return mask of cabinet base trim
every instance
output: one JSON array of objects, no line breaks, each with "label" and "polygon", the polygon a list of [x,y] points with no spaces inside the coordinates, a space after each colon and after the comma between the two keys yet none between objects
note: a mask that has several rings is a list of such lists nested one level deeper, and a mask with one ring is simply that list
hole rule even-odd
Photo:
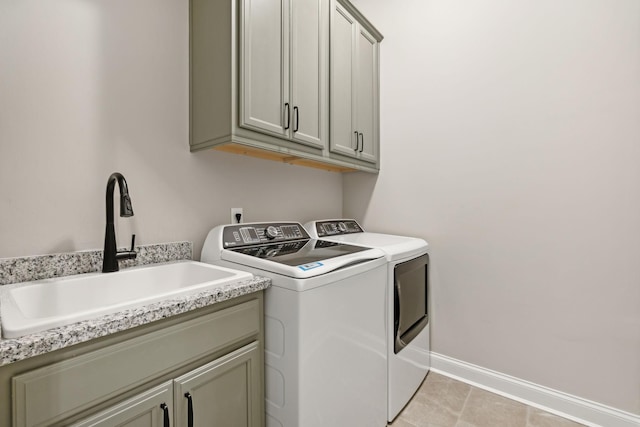
[{"label": "cabinet base trim", "polygon": [[314,168],[334,172],[350,172],[357,171],[357,169],[334,165],[324,163],[292,155],[264,150],[233,143],[212,147],[217,150],[230,153],[246,155],[253,157],[275,161],[278,161],[289,164]]}]

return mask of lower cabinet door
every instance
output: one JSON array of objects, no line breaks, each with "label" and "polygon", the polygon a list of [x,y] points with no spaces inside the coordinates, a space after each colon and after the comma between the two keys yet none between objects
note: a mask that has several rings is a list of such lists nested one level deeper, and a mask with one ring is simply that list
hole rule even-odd
[{"label": "lower cabinet door", "polygon": [[257,426],[261,424],[262,403],[260,389],[262,385],[260,374],[260,364],[262,360],[257,341],[239,349],[194,370],[174,380],[174,391],[175,423],[176,427],[192,427],[196,426],[221,427],[233,426],[234,427]]},{"label": "lower cabinet door", "polygon": [[115,426],[130,427],[165,427],[174,424],[169,422],[173,414],[171,408],[173,401],[173,382],[169,381],[103,411],[82,421],[72,424],[73,427],[111,427]]}]

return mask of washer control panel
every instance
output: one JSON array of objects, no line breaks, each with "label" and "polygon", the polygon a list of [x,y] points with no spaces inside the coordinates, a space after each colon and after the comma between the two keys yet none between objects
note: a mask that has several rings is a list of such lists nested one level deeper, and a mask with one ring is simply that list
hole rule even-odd
[{"label": "washer control panel", "polygon": [[345,234],[358,233],[365,232],[362,228],[355,220],[347,219],[341,219],[339,220],[335,220],[317,221],[315,224],[317,234],[319,238],[324,237]]},{"label": "washer control panel", "polygon": [[261,223],[241,224],[225,226],[223,230],[223,247],[228,248],[288,241],[296,240],[309,239],[310,237],[301,224],[294,222],[271,222],[269,223]]}]

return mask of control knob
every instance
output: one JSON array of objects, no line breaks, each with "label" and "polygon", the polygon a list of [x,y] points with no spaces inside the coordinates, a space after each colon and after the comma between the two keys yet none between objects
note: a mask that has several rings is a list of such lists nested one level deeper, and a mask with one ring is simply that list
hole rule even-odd
[{"label": "control knob", "polygon": [[347,229],[346,225],[342,222],[341,222],[339,223],[338,224],[338,229],[342,232],[346,232],[347,230]]},{"label": "control knob", "polygon": [[265,234],[267,238],[271,240],[272,239],[276,238],[278,235],[278,229],[274,226],[268,226],[265,231]]}]

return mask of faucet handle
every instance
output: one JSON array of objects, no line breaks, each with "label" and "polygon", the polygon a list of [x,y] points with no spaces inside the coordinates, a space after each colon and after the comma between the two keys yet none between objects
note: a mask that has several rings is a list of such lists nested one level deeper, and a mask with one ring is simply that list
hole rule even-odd
[{"label": "faucet handle", "polygon": [[115,256],[117,260],[130,259],[134,259],[137,257],[137,253],[135,251],[135,234],[133,234],[132,237],[130,250],[121,251],[117,251],[115,255]]},{"label": "faucet handle", "polygon": [[117,251],[115,256],[117,260],[130,259],[134,259],[137,257],[137,253],[135,251],[135,234],[133,234],[132,237],[130,250],[121,251]]},{"label": "faucet handle", "polygon": [[132,234],[131,245],[130,251],[133,252],[134,252],[135,248],[135,239],[136,235],[134,234]]}]

